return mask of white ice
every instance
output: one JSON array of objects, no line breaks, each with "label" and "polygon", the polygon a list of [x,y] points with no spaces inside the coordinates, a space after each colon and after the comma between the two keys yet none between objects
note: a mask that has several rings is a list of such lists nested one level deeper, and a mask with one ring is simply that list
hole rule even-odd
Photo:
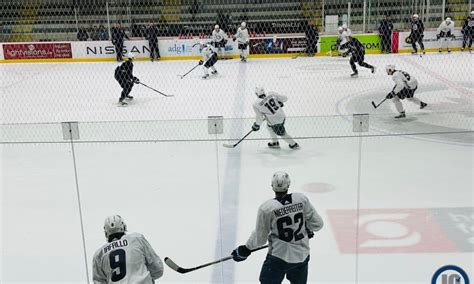
[{"label": "white ice", "polygon": [[[473,277],[473,247],[459,245],[473,242],[473,102],[472,55],[456,53],[448,55],[428,54],[422,58],[409,55],[375,55],[366,57],[368,62],[378,67],[376,75],[359,67],[360,78],[351,80],[348,60],[339,58],[251,59],[246,65],[234,60],[217,62],[218,77],[208,80],[201,80],[202,70],[197,69],[184,79],[178,77],[194,65],[193,61],[136,62],[134,71],[141,81],[175,97],[165,98],[141,86],[135,86],[132,93],[136,100],[127,108],[116,107],[121,90],[113,78],[114,63],[1,64],[2,113],[1,216],[1,283],[84,283],[91,274],[91,259],[95,250],[105,242],[102,229],[104,216],[119,213],[126,219],[129,230],[143,233],[162,258],[168,256],[182,266],[191,267],[226,256],[238,245],[244,243],[252,231],[259,204],[272,197],[270,179],[275,170],[286,170],[292,178],[291,191],[306,193],[325,221],[325,227],[311,240],[310,283],[356,283],[356,276],[359,283],[430,283],[433,273],[444,264],[457,264]],[[242,137],[253,123],[253,88],[257,85],[289,96],[286,106],[288,132],[296,137],[303,149],[292,152],[283,141],[281,150],[268,149],[266,126],[234,149],[222,148],[223,139]],[[265,252],[261,250],[242,263],[229,262],[182,275],[166,268],[162,283],[256,283]],[[421,85],[416,95],[430,105],[425,111],[404,101],[409,118],[400,122],[394,121],[395,107],[388,101],[375,111],[369,102],[382,100],[394,85],[383,69],[389,62],[417,77]],[[356,234],[352,221],[341,231],[336,221],[342,216],[354,217],[359,203],[362,220],[373,219],[360,227],[359,242],[367,246],[371,237],[380,242],[369,247],[374,251],[357,254],[343,250],[355,246]],[[89,122],[79,124],[81,139],[72,145],[64,140],[60,121]],[[352,113],[370,113],[370,130],[361,137],[352,131]],[[219,114],[225,117],[223,134],[209,135],[206,117]],[[79,189],[85,241],[83,250],[76,185]],[[441,217],[444,209],[452,219]],[[87,274],[84,252],[87,256]]]}]

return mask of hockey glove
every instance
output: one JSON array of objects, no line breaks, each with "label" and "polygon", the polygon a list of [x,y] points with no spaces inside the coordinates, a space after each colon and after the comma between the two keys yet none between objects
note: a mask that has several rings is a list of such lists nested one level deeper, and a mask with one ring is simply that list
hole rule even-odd
[{"label": "hockey glove", "polygon": [[284,106],[283,102],[279,101],[278,100],[278,105],[279,103],[280,107],[283,107]]},{"label": "hockey glove", "polygon": [[314,236],[314,232],[310,231],[311,230],[306,229],[307,234],[309,239],[313,238]]},{"label": "hockey glove", "polygon": [[387,93],[386,99],[392,99],[395,95],[395,94],[393,91],[391,92],[388,94]]},{"label": "hockey glove", "polygon": [[200,60],[199,63],[199,65],[203,65],[204,61],[203,63],[203,60]]},{"label": "hockey glove", "polygon": [[252,130],[255,131],[259,131],[260,127],[261,126],[256,123],[255,122],[252,126]]},{"label": "hockey glove", "polygon": [[133,83],[138,84],[140,81],[137,77],[133,77]]},{"label": "hockey glove", "polygon": [[237,262],[243,261],[247,259],[247,258],[251,253],[251,251],[244,245],[242,245],[232,251],[231,255],[233,256],[233,260]]},{"label": "hockey glove", "polygon": [[439,35],[441,34],[437,34],[436,36],[437,40],[439,40],[441,36]]}]

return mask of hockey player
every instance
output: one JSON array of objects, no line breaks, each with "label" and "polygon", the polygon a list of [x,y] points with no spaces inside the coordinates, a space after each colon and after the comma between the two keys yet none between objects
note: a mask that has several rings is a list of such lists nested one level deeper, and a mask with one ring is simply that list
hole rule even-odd
[{"label": "hockey player", "polygon": [[463,40],[461,52],[462,50],[463,52],[467,44],[469,52],[471,52],[471,48],[474,35],[474,11],[471,11],[470,16],[467,17],[464,21],[463,28],[462,26]]},{"label": "hockey player", "polygon": [[264,119],[266,120],[272,140],[273,141],[268,143],[268,147],[273,148],[280,148],[277,136],[281,136],[289,145],[290,149],[299,149],[299,144],[293,140],[291,136],[287,134],[284,124],[285,122],[286,116],[283,110],[283,103],[287,101],[287,97],[273,92],[266,94],[263,88],[258,87],[254,90],[258,98],[253,105],[254,110],[256,114],[256,121],[252,127],[252,131],[258,131]]},{"label": "hockey player", "polygon": [[386,65],[386,71],[389,76],[392,76],[392,78],[395,83],[393,90],[386,96],[386,99],[391,99],[395,105],[396,108],[399,113],[395,118],[405,118],[406,116],[403,106],[400,100],[406,99],[420,106],[420,109],[426,108],[427,104],[414,97],[414,94],[418,87],[418,83],[416,79],[412,76],[405,72],[400,70],[396,70],[394,65]]},{"label": "hockey player", "polygon": [[133,75],[133,64],[134,54],[130,52],[127,56],[128,60],[127,60],[115,69],[115,74],[114,76],[122,88],[121,96],[119,100],[119,104],[123,106],[127,106],[127,102],[125,102],[125,99],[130,99],[131,101],[134,97],[129,95],[133,87],[134,83],[138,84],[140,82],[138,78]]},{"label": "hockey player", "polygon": [[227,42],[227,36],[224,31],[220,29],[219,25],[215,25],[212,34],[212,39],[214,46],[217,50],[222,60],[225,56],[225,46]]},{"label": "hockey player", "polygon": [[352,36],[352,32],[351,31],[347,26],[348,25],[344,24],[338,28],[338,37],[336,43],[336,44],[338,48],[338,55],[340,55],[344,57],[347,55],[347,51],[346,49],[342,49],[341,46],[342,45],[348,42],[349,38],[347,37]]},{"label": "hockey player", "polygon": [[122,217],[118,215],[113,215],[105,219],[104,229],[107,243],[97,250],[93,258],[93,280],[95,284],[117,283],[130,284],[151,284],[163,275],[163,264],[160,258],[155,252],[144,236],[138,233],[127,233],[127,227]]},{"label": "hockey player", "polygon": [[301,193],[287,193],[291,182],[288,174],[284,172],[276,172],[273,176],[271,185],[276,197],[263,203],[258,209],[256,226],[245,245],[238,246],[232,253],[233,259],[238,262],[245,260],[251,254],[251,250],[261,246],[268,242],[269,246],[268,254],[262,266],[259,279],[261,284],[273,284],[282,283],[285,276],[293,284],[302,284],[307,283],[308,269],[308,263],[310,258],[309,239],[313,237],[315,232],[320,230],[323,226],[323,221],[307,197]]},{"label": "hockey player", "polygon": [[375,67],[365,62],[364,63],[365,50],[364,46],[360,43],[360,41],[353,37],[349,35],[348,40],[345,44],[341,45],[341,49],[347,49],[349,50],[345,52],[343,56],[348,54],[349,53],[351,54],[350,63],[351,67],[353,71],[353,74],[351,74],[351,77],[356,78],[358,77],[358,71],[355,64],[356,62],[361,66],[370,69],[372,73],[375,73]]},{"label": "hockey player", "polygon": [[437,39],[438,41],[442,40],[441,41],[439,49],[440,54],[442,52],[443,42],[447,43],[446,44],[448,53],[452,52],[449,46],[449,42],[453,40],[454,36],[454,22],[450,20],[452,19],[448,17],[440,24],[440,25],[438,29]]},{"label": "hockey player", "polygon": [[417,14],[412,15],[411,27],[411,31],[410,36],[413,49],[412,55],[413,54],[417,54],[417,47],[416,43],[419,43],[421,50],[422,53],[425,54],[423,40],[424,34],[424,25]]},{"label": "hockey player", "polygon": [[249,33],[245,22],[242,22],[240,27],[238,28],[237,32],[233,37],[234,41],[237,40],[238,44],[238,48],[240,51],[240,58],[242,62],[246,62],[247,60],[247,50],[249,43]]},{"label": "hockey player", "polygon": [[217,58],[217,53],[213,50],[211,46],[202,42],[200,44],[201,51],[203,58],[203,59],[199,61],[199,65],[203,65],[204,75],[202,78],[205,79],[209,78],[209,74],[208,71],[209,67],[212,71],[211,72],[212,74],[216,74],[218,73],[214,66],[218,59]]}]

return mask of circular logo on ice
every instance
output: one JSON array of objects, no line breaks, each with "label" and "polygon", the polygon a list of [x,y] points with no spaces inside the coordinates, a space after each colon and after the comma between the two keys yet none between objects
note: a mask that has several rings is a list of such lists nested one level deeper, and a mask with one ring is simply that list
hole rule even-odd
[{"label": "circular logo on ice", "polygon": [[469,284],[470,282],[467,273],[461,268],[457,266],[453,265],[447,265],[438,269],[435,273],[432,278],[431,284]]}]

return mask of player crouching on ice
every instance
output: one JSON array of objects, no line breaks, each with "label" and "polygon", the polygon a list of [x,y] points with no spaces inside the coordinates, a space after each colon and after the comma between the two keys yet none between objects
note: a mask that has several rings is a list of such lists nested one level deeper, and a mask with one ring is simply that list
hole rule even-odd
[{"label": "player crouching on ice", "polygon": [[404,112],[403,106],[400,100],[406,99],[420,106],[420,109],[426,108],[427,104],[414,97],[414,94],[418,87],[418,83],[416,79],[412,76],[405,72],[400,70],[396,70],[394,65],[386,65],[386,71],[389,76],[392,76],[392,78],[395,83],[393,90],[386,96],[386,99],[392,99],[393,103],[394,103],[397,110],[400,114],[394,117],[397,118],[402,118],[406,117],[405,110]]},{"label": "player crouching on ice", "polygon": [[128,99],[132,100],[134,97],[129,95],[133,87],[134,83],[139,83],[139,79],[133,75],[133,64],[134,54],[130,52],[127,56],[128,60],[127,60],[115,69],[115,73],[114,76],[122,88],[121,96],[119,100],[119,104],[126,107],[127,103],[123,100]]},{"label": "player crouching on ice", "polygon": [[245,245],[241,245],[231,252],[234,261],[238,262],[246,260],[252,250],[268,242],[269,250],[261,269],[259,279],[261,284],[271,284],[282,283],[285,277],[293,284],[307,284],[308,272],[308,263],[310,259],[310,252],[309,239],[314,237],[314,233],[322,229],[324,222],[307,197],[301,193],[288,193],[290,182],[289,175],[285,172],[276,172],[273,176],[271,184],[275,197],[261,204],[258,210],[256,226]]},{"label": "player crouching on ice", "polygon": [[294,141],[291,136],[287,134],[284,125],[286,116],[283,110],[283,103],[287,101],[287,97],[273,92],[266,94],[263,88],[258,87],[254,90],[258,98],[253,107],[256,114],[256,121],[252,127],[252,131],[258,131],[263,120],[267,120],[270,134],[273,141],[268,143],[268,147],[273,148],[279,148],[279,144],[277,136],[281,136],[289,145],[290,149],[299,149],[299,144]]},{"label": "player crouching on ice", "polygon": [[199,65],[203,65],[204,75],[202,78],[205,79],[209,78],[209,74],[208,71],[209,67],[212,71],[211,72],[212,74],[216,74],[218,73],[214,66],[214,64],[218,61],[217,54],[212,48],[210,45],[201,42],[200,45],[201,51],[203,58],[203,59],[199,61]]},{"label": "player crouching on ice", "polygon": [[357,78],[358,76],[358,71],[356,67],[355,63],[357,63],[361,66],[366,68],[371,69],[371,73],[375,73],[375,67],[365,62],[364,63],[365,48],[359,40],[353,37],[349,34],[347,34],[347,42],[341,45],[340,48],[341,50],[348,49],[343,55],[345,57],[349,53],[351,54],[350,63],[352,69],[354,73],[350,77]]},{"label": "player crouching on ice", "polygon": [[455,37],[453,33],[454,33],[454,23],[449,16],[446,20],[441,23],[438,29],[437,39],[438,41],[442,40],[439,47],[439,51],[441,54],[443,46],[443,42],[446,43],[447,52],[449,53],[451,52],[450,45],[450,41],[454,40]]}]

